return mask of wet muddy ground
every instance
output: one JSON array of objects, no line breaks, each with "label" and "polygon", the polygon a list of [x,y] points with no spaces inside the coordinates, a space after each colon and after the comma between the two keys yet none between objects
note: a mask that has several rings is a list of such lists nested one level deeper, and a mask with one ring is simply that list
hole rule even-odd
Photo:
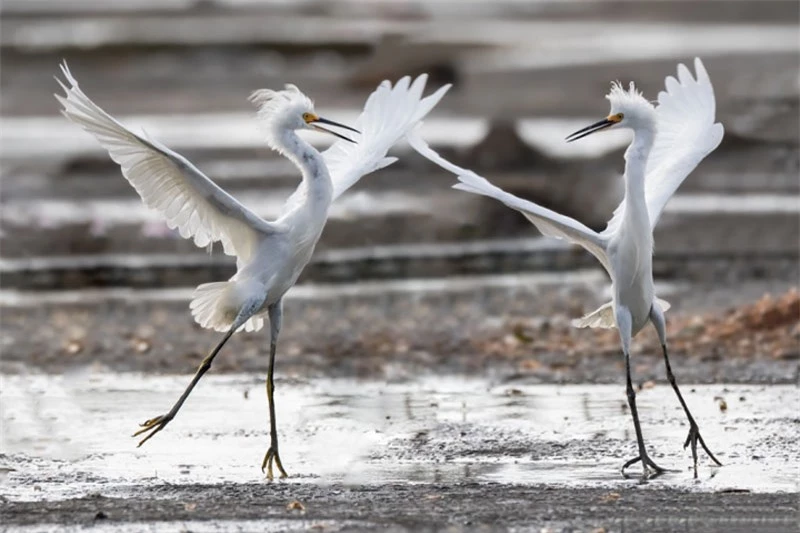
[{"label": "wet muddy ground", "polygon": [[193,327],[186,309],[188,289],[3,292],[2,376],[0,397],[3,431],[0,464],[0,522],[16,531],[77,531],[88,526],[97,531],[473,531],[792,531],[797,515],[798,355],[797,296],[790,281],[748,282],[735,284],[658,283],[657,293],[675,304],[668,318],[674,368],[706,440],[725,465],[716,469],[702,456],[698,480],[692,478],[689,453],[680,448],[687,430],[680,407],[666,382],[656,338],[649,329],[634,339],[634,371],[646,437],[658,462],[677,471],[647,483],[621,478],[618,467],[634,450],[632,427],[625,401],[622,360],[613,332],[574,330],[568,321],[605,300],[603,273],[586,271],[300,286],[289,299],[277,370],[278,417],[284,461],[292,478],[269,483],[258,469],[268,436],[263,381],[266,365],[266,332],[236,335],[172,426],[139,450],[130,436],[138,422],[167,410],[216,336]]},{"label": "wet muddy ground", "polygon": [[31,525],[30,531],[48,530],[46,524],[99,525],[101,531],[180,530],[184,521],[193,521],[189,530],[355,530],[381,528],[412,531],[451,528],[456,531],[487,527],[511,530],[620,530],[789,531],[796,519],[797,391],[794,386],[685,386],[685,394],[706,440],[725,466],[716,468],[702,456],[697,479],[693,479],[690,454],[681,447],[687,429],[682,412],[669,386],[644,387],[638,397],[646,437],[656,462],[676,470],[648,483],[621,477],[619,467],[636,447],[621,385],[550,386],[519,382],[510,385],[482,379],[428,378],[394,383],[346,380],[278,380],[276,391],[282,455],[291,478],[267,483],[259,467],[267,440],[263,382],[250,376],[211,376],[202,383],[173,424],[140,449],[129,436],[138,422],[167,408],[188,378],[80,372],[62,376],[22,375],[3,377],[2,521],[7,526]]}]

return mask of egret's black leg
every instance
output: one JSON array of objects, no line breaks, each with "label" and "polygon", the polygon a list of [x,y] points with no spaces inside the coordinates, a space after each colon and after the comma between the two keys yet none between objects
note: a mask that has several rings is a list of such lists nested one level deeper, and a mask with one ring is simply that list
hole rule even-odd
[{"label": "egret's black leg", "polygon": [[278,336],[280,331],[282,318],[282,302],[280,301],[268,308],[271,332],[270,349],[270,357],[266,387],[270,420],[270,446],[264,457],[262,464],[262,471],[266,470],[267,477],[273,480],[273,462],[277,467],[283,479],[288,476],[283,466],[279,454],[277,430],[274,397],[274,384],[273,375]]},{"label": "egret's black leg", "polygon": [[678,385],[671,368],[666,345],[666,340],[665,321],[663,313],[658,304],[654,304],[651,310],[651,319],[661,342],[667,375],[668,380],[676,394],[689,422],[690,427],[689,432],[684,444],[684,448],[691,446],[693,461],[694,474],[697,478],[697,444],[699,442],[703,449],[708,455],[717,465],[721,466],[721,463],[708,448],[699,432],[699,428],[686,403],[679,389]]},{"label": "egret's black leg", "polygon": [[[655,477],[667,471],[656,464],[650,459],[645,446],[636,404],[635,391],[632,385],[629,353],[625,352],[626,380],[626,389],[629,406],[632,414],[639,452],[639,456],[628,461],[622,466],[623,474],[626,468],[640,461],[643,463],[643,478]],[[648,468],[652,468],[654,472],[651,474]]]},{"label": "egret's black leg", "polygon": [[196,385],[202,377],[210,368],[215,357],[234,332],[237,326],[234,326],[227,332],[223,338],[210,354],[202,361],[190,383],[183,393],[167,414],[158,416],[150,419],[141,424],[141,428],[132,435],[135,437],[150,432],[139,442],[138,446],[142,446],[147,441],[164,428],[176,415]]},{"label": "egret's black leg", "polygon": [[699,442],[703,449],[712,460],[719,466],[723,465],[708,448],[699,432],[699,428],[686,403],[682,396],[673,373],[671,367],[666,346],[662,344],[662,346],[668,379],[677,396],[690,424],[690,429],[684,444],[684,448],[691,446],[695,476],[697,476],[697,444]]},{"label": "egret's black leg", "polygon": [[640,461],[642,462],[643,470],[642,478],[654,477],[667,471],[653,462],[647,453],[644,441],[636,404],[636,395],[632,384],[629,347],[631,338],[631,323],[632,321],[630,313],[625,307],[619,307],[616,312],[616,318],[624,353],[626,373],[626,389],[628,402],[634,424],[639,455],[625,463],[622,468],[623,476],[626,468]]}]

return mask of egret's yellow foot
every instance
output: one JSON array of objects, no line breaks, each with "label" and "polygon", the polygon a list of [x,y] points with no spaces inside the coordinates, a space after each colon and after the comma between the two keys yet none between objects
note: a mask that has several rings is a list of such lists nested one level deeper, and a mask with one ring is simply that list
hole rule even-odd
[{"label": "egret's yellow foot", "polygon": [[140,447],[147,441],[160,431],[172,420],[174,415],[161,415],[147,420],[141,424],[141,428],[132,435],[134,437],[150,432],[139,442],[138,446]]},{"label": "egret's yellow foot", "polygon": [[283,467],[278,451],[277,446],[271,446],[266,453],[262,463],[262,472],[266,471],[267,478],[273,481],[273,462],[280,473],[280,478],[286,478],[288,475]]}]

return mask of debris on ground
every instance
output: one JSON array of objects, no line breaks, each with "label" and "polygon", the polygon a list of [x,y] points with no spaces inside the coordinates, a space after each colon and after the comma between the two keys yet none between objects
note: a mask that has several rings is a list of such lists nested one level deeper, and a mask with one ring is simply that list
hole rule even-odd
[{"label": "debris on ground", "polygon": [[[800,294],[795,286],[780,296],[766,295],[756,302],[718,311],[701,314],[687,313],[675,313],[668,317],[667,326],[668,346],[672,355],[689,355],[704,358],[756,357],[783,360],[797,360],[800,355]],[[475,350],[505,357],[528,357],[533,353],[561,353],[564,357],[560,365],[567,366],[585,356],[619,354],[619,338],[616,329],[577,329],[572,327],[566,317],[557,317],[550,320],[532,319],[512,319],[499,332],[474,342]],[[647,327],[633,339],[632,354],[661,353],[660,342],[652,328]],[[530,366],[530,360],[526,359],[523,366]]]},{"label": "debris on ground", "polygon": [[[410,378],[423,372],[533,376],[543,382],[617,382],[624,371],[616,329],[576,329],[570,321],[596,303],[591,292],[553,289],[531,298],[508,296],[476,305],[475,300],[454,298],[447,301],[397,299],[386,304],[369,305],[356,301],[338,306],[336,314],[315,305],[292,307],[280,341],[281,377],[339,376],[353,378]],[[191,373],[218,338],[195,325],[181,303],[119,303],[109,302],[44,308],[10,308],[3,311],[3,367],[8,373],[31,367],[53,372],[90,365],[116,371]],[[716,294],[726,294],[719,306],[697,309],[697,303],[682,305],[680,294],[670,297],[676,304],[667,316],[668,340],[672,365],[680,381],[790,383],[795,379],[800,351],[800,296],[795,286],[785,285],[777,295],[767,295],[753,301],[730,287],[719,287]],[[215,372],[264,374],[267,368],[267,338],[264,331],[235,335],[215,364]],[[664,379],[662,348],[653,328],[648,326],[633,339],[634,373],[641,389]],[[749,285],[746,294],[760,294]]]}]

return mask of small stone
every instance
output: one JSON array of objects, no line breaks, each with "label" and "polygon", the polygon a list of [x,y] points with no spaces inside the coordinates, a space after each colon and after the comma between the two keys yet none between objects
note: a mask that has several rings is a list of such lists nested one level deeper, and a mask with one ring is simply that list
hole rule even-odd
[{"label": "small stone", "polygon": [[133,338],[132,343],[133,349],[138,353],[144,353],[150,350],[151,344],[149,340],[145,339],[137,338]]},{"label": "small stone", "polygon": [[603,503],[610,503],[618,501],[621,497],[620,493],[615,492],[611,492],[604,495],[599,499]]},{"label": "small stone", "polygon": [[306,508],[302,503],[297,500],[292,500],[286,507],[287,511],[301,513],[305,513]]},{"label": "small stone", "polygon": [[714,400],[718,402],[718,406],[721,412],[726,412],[728,407],[726,400],[722,397],[720,396],[716,396],[715,395]]},{"label": "small stone", "polygon": [[538,360],[534,359],[525,359],[519,363],[520,369],[527,371],[534,371],[540,369],[542,365]]},{"label": "small stone", "polygon": [[81,341],[74,339],[70,339],[67,343],[64,348],[67,354],[72,355],[78,354],[82,351],[84,347]]},{"label": "small stone", "polygon": [[649,381],[646,381],[640,385],[639,390],[645,390],[654,388],[656,385],[655,381],[651,380],[647,380]]}]

